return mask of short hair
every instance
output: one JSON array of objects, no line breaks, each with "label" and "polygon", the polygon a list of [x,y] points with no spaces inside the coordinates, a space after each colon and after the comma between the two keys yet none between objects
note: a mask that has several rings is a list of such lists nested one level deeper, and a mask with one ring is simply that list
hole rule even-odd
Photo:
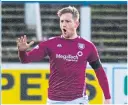
[{"label": "short hair", "polygon": [[63,8],[59,10],[58,11],[57,13],[59,17],[63,14],[67,13],[71,13],[74,19],[79,20],[79,13],[77,9],[73,6],[70,6]]}]

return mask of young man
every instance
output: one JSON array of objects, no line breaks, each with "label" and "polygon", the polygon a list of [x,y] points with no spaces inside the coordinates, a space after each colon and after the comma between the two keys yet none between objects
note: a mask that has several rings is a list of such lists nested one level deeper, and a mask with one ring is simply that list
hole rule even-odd
[{"label": "young man", "polygon": [[58,11],[58,15],[60,18],[60,28],[62,32],[62,35],[50,39],[44,42],[40,42],[37,46],[30,51],[29,52],[25,51],[35,42],[31,41],[28,45],[27,43],[27,39],[25,35],[20,38],[17,39],[17,44],[19,52],[19,56],[22,63],[26,63],[38,61],[44,58],[44,57],[48,55],[50,59],[50,73],[49,82],[48,95],[48,99],[47,103],[54,104],[87,104],[88,102],[87,96],[85,92],[86,88],[85,79],[85,71],[87,63],[88,62],[94,70],[98,79],[100,85],[103,91],[105,98],[105,104],[109,104],[110,102],[110,95],[107,77],[101,64],[100,59],[98,55],[98,53],[94,44],[78,36],[76,31],[79,25],[79,14],[78,10],[74,7],[69,6],[69,7],[62,8],[62,9]]}]

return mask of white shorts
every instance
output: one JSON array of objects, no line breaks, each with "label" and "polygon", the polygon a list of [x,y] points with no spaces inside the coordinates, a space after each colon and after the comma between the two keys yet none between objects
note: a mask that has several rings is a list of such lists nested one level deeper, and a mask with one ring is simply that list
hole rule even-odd
[{"label": "white shorts", "polygon": [[88,103],[88,96],[87,95],[80,98],[75,99],[71,101],[58,101],[47,99],[47,105],[58,104],[74,104],[83,105],[87,105]]}]

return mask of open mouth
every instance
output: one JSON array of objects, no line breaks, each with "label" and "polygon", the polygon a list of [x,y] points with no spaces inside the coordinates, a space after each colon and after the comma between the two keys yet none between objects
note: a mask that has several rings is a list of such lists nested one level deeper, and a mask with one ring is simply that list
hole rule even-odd
[{"label": "open mouth", "polygon": [[63,29],[64,33],[68,30],[64,29]]}]

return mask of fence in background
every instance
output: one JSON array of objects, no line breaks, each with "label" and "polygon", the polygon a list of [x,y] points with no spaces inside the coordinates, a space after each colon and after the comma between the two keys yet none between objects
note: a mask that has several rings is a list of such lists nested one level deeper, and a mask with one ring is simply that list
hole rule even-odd
[{"label": "fence in background", "polygon": [[[102,62],[111,63],[109,62],[122,63],[126,63],[127,61],[127,5],[125,4],[92,4],[88,6],[91,8],[91,41],[95,44],[98,49],[100,57]],[[34,47],[39,41],[37,40],[36,33],[36,27],[34,30],[32,25],[32,30],[30,27],[28,28],[26,23],[25,22],[25,3],[23,2],[21,3],[2,3],[2,62],[19,62],[17,54],[16,39],[20,36],[26,34],[28,37],[29,41],[33,39],[36,43],[35,42]],[[58,35],[62,34],[61,33],[59,26],[59,19],[56,14],[59,9],[66,6],[70,6],[67,4],[41,4],[40,2],[40,11],[41,19],[42,39],[46,40],[50,37]],[[82,5],[71,4],[78,8],[79,12]],[[80,28],[79,26],[78,33],[79,35],[80,33]],[[46,63],[49,59],[45,59]],[[81,18],[85,19],[87,18],[83,17]],[[83,24],[87,24],[85,23],[80,23]]]}]

